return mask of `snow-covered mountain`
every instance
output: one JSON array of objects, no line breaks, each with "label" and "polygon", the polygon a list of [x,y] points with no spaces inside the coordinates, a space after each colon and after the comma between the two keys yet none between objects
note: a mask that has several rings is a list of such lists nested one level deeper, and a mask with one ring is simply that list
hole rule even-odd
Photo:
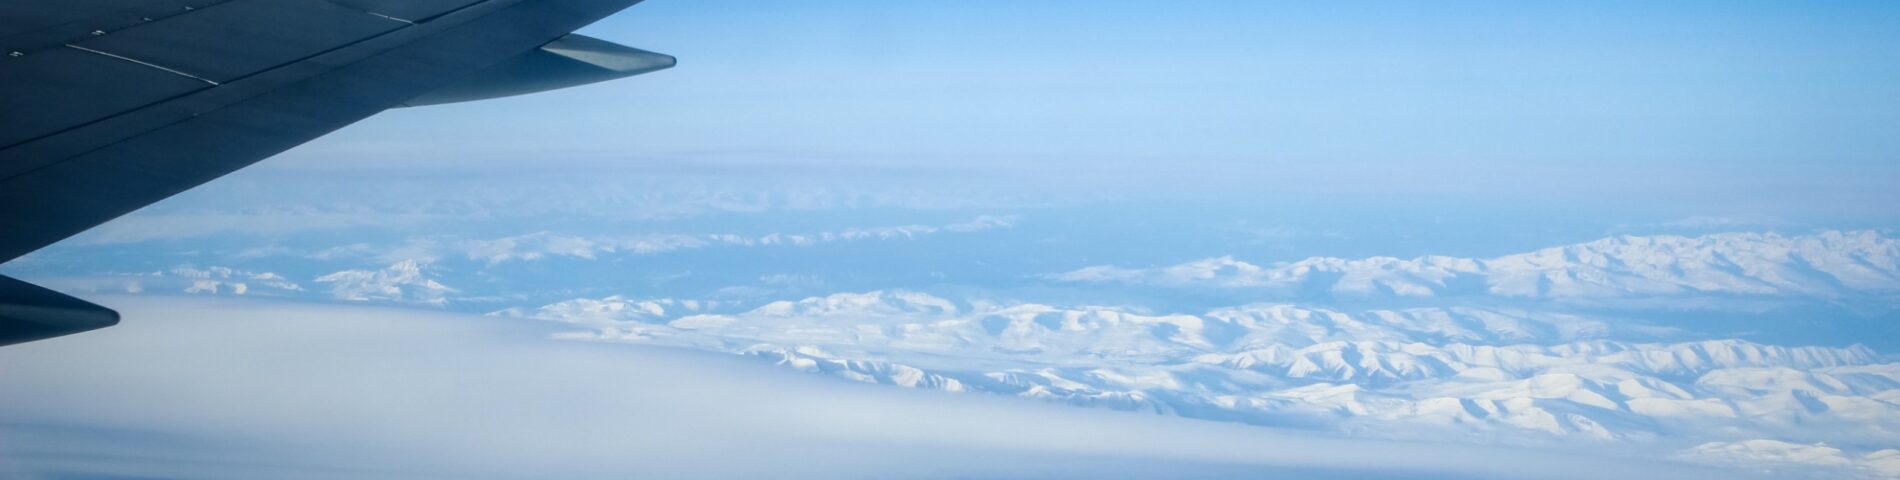
[{"label": "snow-covered mountain", "polygon": [[1484,294],[1515,298],[1621,298],[1718,294],[1727,295],[1828,298],[1855,295],[1900,295],[1900,242],[1871,231],[1830,231],[1811,235],[1784,236],[1772,233],[1730,233],[1696,237],[1664,236],[1625,236],[1486,259],[1429,256],[1412,259],[1381,257],[1358,259],[1319,257],[1292,262],[1258,265],[1227,256],[1156,268],[1091,267],[1049,276],[1056,280],[1074,282],[1108,282],[1170,287],[1205,287],[1257,289],[1292,297],[1322,292],[1335,297],[1426,297]]},{"label": "snow-covered mountain", "polygon": [[[1637,440],[1722,433],[1746,438],[1877,442],[1894,440],[1900,429],[1900,368],[1869,348],[1786,347],[1731,340],[1649,343],[1608,340],[1616,327],[1612,322],[1563,314],[1470,308],[1345,311],[1283,304],[1247,305],[1194,314],[1160,314],[1121,308],[958,302],[918,292],[877,291],[777,302],[736,314],[703,314],[680,308],[677,315],[635,315],[566,337],[685,347],[747,355],[803,370],[871,383],[959,392],[977,392],[1246,423],[1305,426],[1381,436],[1457,436],[1532,444],[1559,439]],[[574,306],[600,302],[579,300],[510,315],[573,321]]]},{"label": "snow-covered mountain", "polygon": [[457,291],[439,282],[426,269],[426,263],[415,260],[403,260],[377,270],[345,270],[318,277],[315,282],[330,285],[332,294],[336,299],[352,301],[368,301],[373,300],[407,302],[441,305],[448,303],[448,295]]}]

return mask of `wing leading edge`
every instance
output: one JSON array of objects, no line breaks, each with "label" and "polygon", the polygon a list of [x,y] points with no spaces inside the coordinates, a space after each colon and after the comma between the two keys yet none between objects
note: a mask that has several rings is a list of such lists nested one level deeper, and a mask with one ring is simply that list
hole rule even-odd
[{"label": "wing leading edge", "polygon": [[[10,260],[293,147],[387,109],[528,93],[641,74],[673,66],[673,58],[569,33],[641,0],[33,0],[0,5],[0,261]],[[118,315],[99,306],[0,276],[0,346],[114,325]]]}]

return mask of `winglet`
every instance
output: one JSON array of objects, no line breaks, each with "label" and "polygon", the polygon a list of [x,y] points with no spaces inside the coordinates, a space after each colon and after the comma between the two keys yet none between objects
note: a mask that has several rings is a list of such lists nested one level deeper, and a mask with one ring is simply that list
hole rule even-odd
[{"label": "winglet", "polygon": [[577,34],[569,34],[537,48],[513,57],[463,78],[449,85],[405,102],[403,106],[421,106],[489,99],[546,91],[628,77],[671,68],[677,64],[677,59],[672,56],[633,48]]}]

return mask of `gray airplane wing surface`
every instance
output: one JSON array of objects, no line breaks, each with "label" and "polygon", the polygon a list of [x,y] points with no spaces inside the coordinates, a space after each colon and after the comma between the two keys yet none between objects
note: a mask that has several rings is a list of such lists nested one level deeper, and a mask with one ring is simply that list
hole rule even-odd
[{"label": "gray airplane wing surface", "polygon": [[[645,73],[674,66],[673,58],[570,33],[641,0],[0,0],[0,262],[8,261],[391,108],[481,99],[546,90]],[[10,278],[0,277],[0,346],[115,325],[119,316],[109,309]]]}]

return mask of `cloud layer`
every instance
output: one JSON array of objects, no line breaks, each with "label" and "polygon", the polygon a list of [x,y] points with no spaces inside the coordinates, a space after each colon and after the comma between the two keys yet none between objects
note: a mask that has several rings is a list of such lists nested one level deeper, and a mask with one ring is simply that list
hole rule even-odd
[{"label": "cloud layer", "polygon": [[205,478],[624,478],[630,476],[658,478],[1096,478],[1107,476],[1169,478],[1366,477],[1718,478],[1711,472],[1588,454],[1339,439],[1252,427],[1045,406],[988,398],[873,389],[774,374],[762,365],[685,352],[540,340],[535,324],[408,311],[290,305],[239,300],[115,299],[106,302],[138,320],[114,329],[0,350],[0,473],[13,477],[111,475]]}]

